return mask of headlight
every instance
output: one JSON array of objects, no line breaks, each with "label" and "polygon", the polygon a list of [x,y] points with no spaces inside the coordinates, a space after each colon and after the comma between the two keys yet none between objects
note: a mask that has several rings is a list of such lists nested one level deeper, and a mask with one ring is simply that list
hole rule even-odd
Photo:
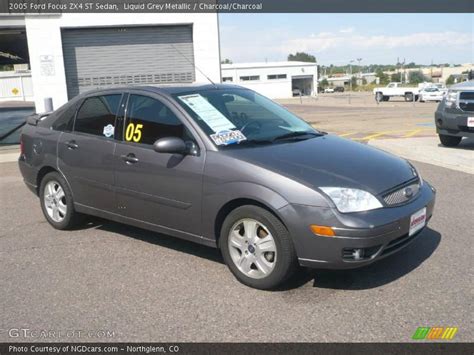
[{"label": "headlight", "polygon": [[458,93],[457,91],[453,91],[449,90],[446,95],[445,98],[446,102],[446,106],[449,107],[453,107],[455,104],[457,100]]},{"label": "headlight", "polygon": [[331,198],[334,203],[339,211],[343,213],[366,211],[375,209],[383,207],[379,200],[372,195],[368,192],[362,190],[349,188],[331,187],[321,187],[320,189]]}]

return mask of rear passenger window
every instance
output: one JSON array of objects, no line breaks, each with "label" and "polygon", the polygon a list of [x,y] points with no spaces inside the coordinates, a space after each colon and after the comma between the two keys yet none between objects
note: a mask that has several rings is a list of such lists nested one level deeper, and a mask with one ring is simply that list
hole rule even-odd
[{"label": "rear passenger window", "polygon": [[115,117],[117,113],[121,97],[120,93],[112,95],[106,95],[88,98],[84,101],[77,114],[74,126],[74,131],[110,138],[114,138],[114,131]]},{"label": "rear passenger window", "polygon": [[187,140],[191,138],[185,127],[176,115],[165,105],[161,102],[155,99],[149,97],[137,95],[130,95],[127,111],[127,122],[125,127],[124,138],[126,141],[152,145],[158,139],[165,137],[178,137]]},{"label": "rear passenger window", "polygon": [[77,106],[75,103],[68,108],[59,114],[59,116],[52,125],[52,127],[54,130],[71,132],[73,127],[75,114],[76,114]]}]

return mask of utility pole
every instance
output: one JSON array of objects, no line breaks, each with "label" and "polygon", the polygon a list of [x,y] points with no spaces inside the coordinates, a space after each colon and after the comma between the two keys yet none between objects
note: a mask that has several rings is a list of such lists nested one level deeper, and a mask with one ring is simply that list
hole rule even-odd
[{"label": "utility pole", "polygon": [[349,100],[349,104],[351,104],[351,100],[352,86],[352,64],[354,61],[355,60],[350,60],[349,65],[350,71],[349,80],[349,94],[348,98]]}]

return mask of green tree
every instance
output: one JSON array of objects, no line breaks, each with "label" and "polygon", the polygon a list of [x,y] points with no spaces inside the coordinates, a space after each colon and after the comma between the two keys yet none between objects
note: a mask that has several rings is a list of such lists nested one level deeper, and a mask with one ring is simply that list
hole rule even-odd
[{"label": "green tree", "polygon": [[383,85],[388,83],[389,82],[389,78],[387,74],[385,74],[381,68],[378,68],[376,71],[376,77],[379,78],[379,83]]},{"label": "green tree", "polygon": [[320,86],[321,88],[325,88],[329,86],[329,83],[327,79],[326,78],[320,81]]},{"label": "green tree", "polygon": [[395,82],[400,82],[402,81],[402,77],[401,73],[393,73],[395,74],[391,74],[390,81]]},{"label": "green tree", "polygon": [[411,84],[418,84],[428,80],[427,79],[421,70],[416,70],[418,71],[410,71],[408,75],[408,79]]},{"label": "green tree", "polygon": [[311,62],[316,63],[316,59],[315,56],[309,54],[304,52],[297,52],[293,55],[294,54],[289,54],[288,57],[288,61],[294,61]]},{"label": "green tree", "polygon": [[455,79],[453,75],[451,75],[447,78],[446,83],[446,85],[453,85],[455,83]]},{"label": "green tree", "polygon": [[352,89],[356,88],[358,86],[357,82],[357,78],[354,76],[352,76],[351,79]]},{"label": "green tree", "polygon": [[233,62],[229,59],[225,58],[227,59],[222,60],[221,63],[222,64],[232,64]]}]

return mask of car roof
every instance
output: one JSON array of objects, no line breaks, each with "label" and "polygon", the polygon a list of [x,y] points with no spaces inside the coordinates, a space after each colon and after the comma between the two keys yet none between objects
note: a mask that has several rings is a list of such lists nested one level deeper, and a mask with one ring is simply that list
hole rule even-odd
[{"label": "car roof", "polygon": [[116,87],[105,88],[88,91],[79,96],[88,96],[92,94],[105,94],[108,92],[113,92],[129,90],[140,90],[158,93],[167,95],[183,93],[191,91],[200,91],[220,89],[228,89],[232,88],[237,89],[247,89],[238,85],[228,84],[211,84],[193,83],[188,84],[168,84],[153,86],[136,86],[132,85],[128,86]]},{"label": "car roof", "polygon": [[450,87],[453,89],[474,89],[474,82],[472,79],[471,81],[467,81],[453,85]]}]

